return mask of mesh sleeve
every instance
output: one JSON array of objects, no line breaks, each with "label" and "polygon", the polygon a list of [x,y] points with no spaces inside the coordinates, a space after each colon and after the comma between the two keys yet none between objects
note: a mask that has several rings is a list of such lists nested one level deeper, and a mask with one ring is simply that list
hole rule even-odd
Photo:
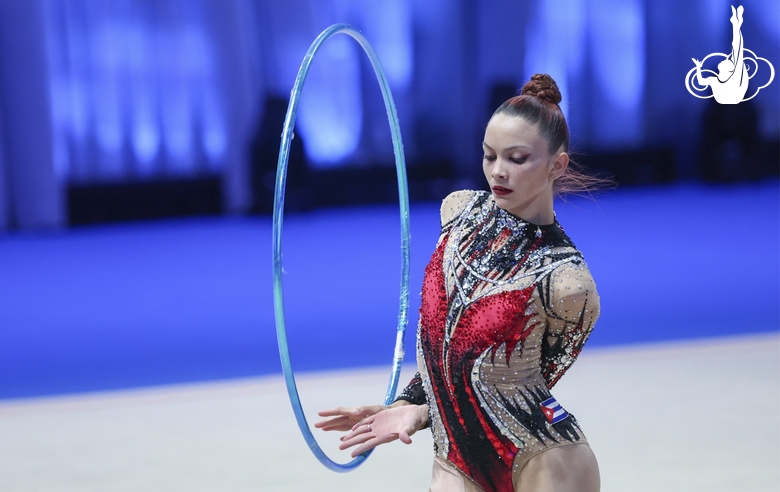
[{"label": "mesh sleeve", "polygon": [[549,284],[549,304],[546,308],[547,316],[547,323],[542,346],[541,372],[549,388],[553,387],[577,358],[589,336],[600,313],[600,302],[595,283],[584,261],[576,263],[566,263],[551,273]]},{"label": "mesh sleeve", "polygon": [[394,401],[403,400],[416,405],[421,405],[427,403],[427,400],[422,383],[421,377],[419,372],[417,372],[410,382],[397,397]]}]

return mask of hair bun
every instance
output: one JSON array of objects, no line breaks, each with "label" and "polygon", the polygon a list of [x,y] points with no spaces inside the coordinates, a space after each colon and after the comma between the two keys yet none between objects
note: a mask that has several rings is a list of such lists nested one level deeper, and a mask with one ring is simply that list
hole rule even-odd
[{"label": "hair bun", "polygon": [[546,74],[536,74],[531,77],[531,80],[524,85],[521,91],[521,95],[525,95],[534,96],[549,103],[557,105],[563,100],[559,89],[556,83],[550,75]]}]

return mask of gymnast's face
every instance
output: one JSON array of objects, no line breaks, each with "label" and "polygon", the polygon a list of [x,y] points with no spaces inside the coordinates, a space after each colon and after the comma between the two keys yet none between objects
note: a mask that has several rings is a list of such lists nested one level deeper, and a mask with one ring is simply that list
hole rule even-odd
[{"label": "gymnast's face", "polygon": [[560,149],[552,155],[548,152],[548,142],[538,133],[537,126],[520,117],[498,114],[493,116],[487,126],[483,144],[483,170],[496,202],[497,206],[531,223],[543,225],[552,223],[554,219],[552,211],[554,177],[560,176],[568,164],[568,155]]}]

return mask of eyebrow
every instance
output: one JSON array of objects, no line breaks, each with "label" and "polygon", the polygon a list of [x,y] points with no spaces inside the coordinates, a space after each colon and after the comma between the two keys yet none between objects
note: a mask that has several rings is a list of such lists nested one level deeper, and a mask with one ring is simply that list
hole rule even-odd
[{"label": "eyebrow", "polygon": [[[531,147],[530,147],[523,145],[516,145],[505,148],[504,151],[509,151],[517,149],[521,149],[532,150]],[[494,150],[485,141],[481,144],[488,149],[490,150]]]}]

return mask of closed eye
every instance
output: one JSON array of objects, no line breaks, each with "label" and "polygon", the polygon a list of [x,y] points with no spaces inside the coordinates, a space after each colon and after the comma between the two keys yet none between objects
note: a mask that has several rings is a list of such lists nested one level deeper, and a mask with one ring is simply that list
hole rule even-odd
[{"label": "closed eye", "polygon": [[510,158],[510,161],[517,164],[522,164],[526,162],[529,156],[527,154],[526,156],[518,157],[514,157]]},{"label": "closed eye", "polygon": [[494,155],[485,155],[484,154],[483,159],[489,161],[494,161],[496,160],[496,156]]}]

